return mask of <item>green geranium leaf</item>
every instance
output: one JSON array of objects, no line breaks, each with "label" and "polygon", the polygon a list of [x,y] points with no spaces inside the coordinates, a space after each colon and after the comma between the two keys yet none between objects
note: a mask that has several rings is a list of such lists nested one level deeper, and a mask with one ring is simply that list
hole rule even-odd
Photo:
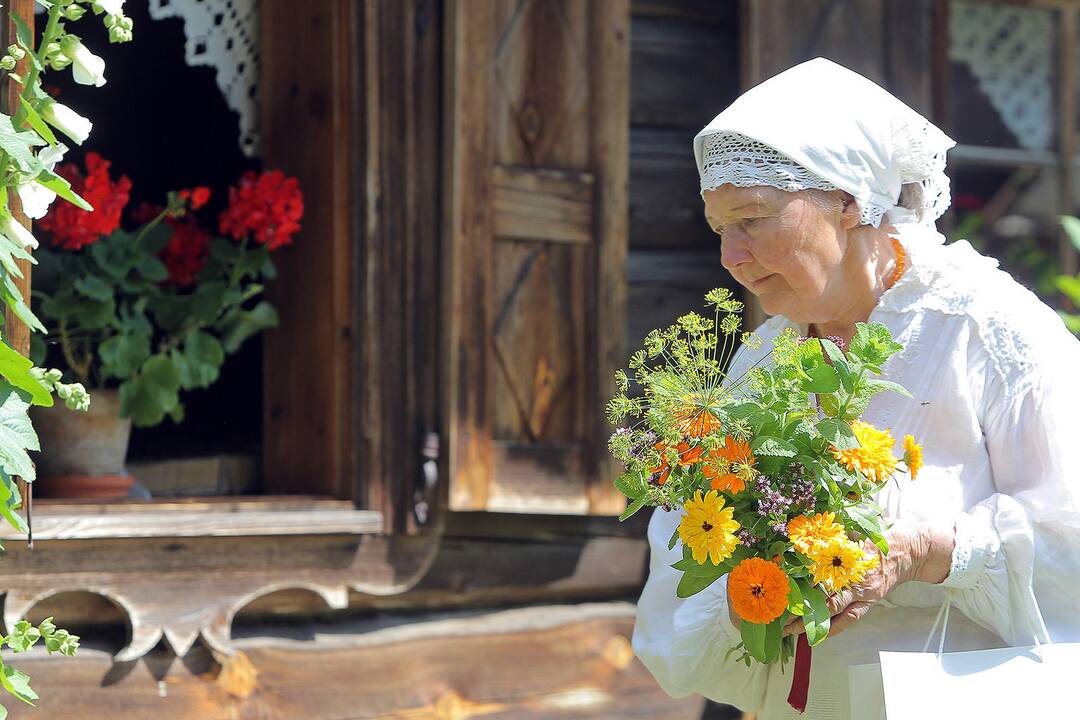
[{"label": "green geranium leaf", "polygon": [[183,353],[184,363],[179,366],[182,386],[187,389],[208,387],[217,380],[220,368],[225,358],[225,352],[219,340],[210,334],[200,331],[194,331],[186,337]]},{"label": "green geranium leaf", "polygon": [[250,337],[266,329],[276,327],[278,323],[277,312],[269,302],[264,301],[259,303],[251,311],[239,311],[229,323],[223,323],[221,330],[223,346],[228,353],[234,353]]},{"label": "green geranium leaf", "polygon": [[148,359],[137,374],[120,385],[121,416],[130,417],[135,425],[145,427],[159,424],[179,403],[180,377],[178,370],[167,355],[157,354]]},{"label": "green geranium leaf", "polygon": [[151,340],[150,335],[124,333],[108,338],[99,345],[98,352],[102,360],[102,371],[105,376],[123,380],[132,376],[149,357],[151,353]]},{"label": "green geranium leaf", "polygon": [[158,258],[154,256],[148,256],[139,261],[137,268],[140,274],[145,279],[150,282],[159,283],[168,279],[169,275],[166,265]]},{"label": "green geranium leaf", "polygon": [[88,274],[76,279],[74,284],[77,291],[89,298],[102,302],[106,302],[113,299],[113,287],[96,275]]}]

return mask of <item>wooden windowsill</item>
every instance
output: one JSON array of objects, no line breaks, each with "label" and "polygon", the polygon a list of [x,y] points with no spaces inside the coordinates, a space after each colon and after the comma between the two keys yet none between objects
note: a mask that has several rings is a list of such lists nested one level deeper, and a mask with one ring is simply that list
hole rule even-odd
[{"label": "wooden windowsill", "polygon": [[[298,496],[264,497],[193,498],[141,501],[88,502],[65,500],[38,500],[33,507],[33,535],[35,540],[74,540],[117,538],[222,537],[289,535],[376,534],[383,532],[382,514],[376,511],[355,509],[350,501]],[[4,527],[0,540],[25,539],[25,535]]]}]

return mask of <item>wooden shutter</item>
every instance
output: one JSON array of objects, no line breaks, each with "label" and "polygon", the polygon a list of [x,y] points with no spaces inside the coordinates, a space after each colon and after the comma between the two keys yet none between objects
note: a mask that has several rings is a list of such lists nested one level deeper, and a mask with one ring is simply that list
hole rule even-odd
[{"label": "wooden shutter", "polygon": [[624,363],[625,284],[624,267],[627,238],[629,3],[625,0],[457,0],[447,11],[446,156],[444,183],[444,384],[448,418],[449,509],[574,514],[618,514],[626,501],[612,485],[616,470],[607,455],[603,406],[613,389],[611,374]]}]

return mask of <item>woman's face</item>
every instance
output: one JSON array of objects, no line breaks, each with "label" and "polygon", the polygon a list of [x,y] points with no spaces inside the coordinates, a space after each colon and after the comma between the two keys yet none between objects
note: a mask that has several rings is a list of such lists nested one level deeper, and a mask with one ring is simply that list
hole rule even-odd
[{"label": "woman's face", "polygon": [[796,322],[823,322],[831,319],[844,296],[843,262],[848,248],[848,231],[859,223],[857,204],[852,201],[845,202],[843,193],[815,191],[788,192],[766,186],[743,188],[725,184],[703,194],[706,218],[711,228],[721,236],[721,261],[737,281],[758,297],[763,309],[770,315],[781,314]]}]

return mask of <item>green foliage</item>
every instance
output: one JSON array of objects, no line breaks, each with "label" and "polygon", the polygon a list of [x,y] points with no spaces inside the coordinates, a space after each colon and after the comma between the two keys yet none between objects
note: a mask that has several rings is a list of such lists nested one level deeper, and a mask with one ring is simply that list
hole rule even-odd
[{"label": "green foliage", "polygon": [[[193,286],[180,288],[168,282],[168,270],[157,254],[169,243],[174,228],[163,220],[185,210],[170,199],[170,206],[136,233],[118,229],[80,251],[41,249],[41,267],[35,279],[36,310],[57,330],[52,338],[60,356],[52,359],[80,383],[93,387],[119,386],[122,414],[139,426],[154,426],[168,417],[178,422],[183,417],[182,392],[211,386],[217,380],[227,355],[236,352],[246,340],[277,324],[277,313],[270,303],[258,299],[265,281],[276,274],[269,252],[264,246],[252,247],[215,237],[212,255]],[[33,358],[44,363],[47,345],[36,344]]]}]

